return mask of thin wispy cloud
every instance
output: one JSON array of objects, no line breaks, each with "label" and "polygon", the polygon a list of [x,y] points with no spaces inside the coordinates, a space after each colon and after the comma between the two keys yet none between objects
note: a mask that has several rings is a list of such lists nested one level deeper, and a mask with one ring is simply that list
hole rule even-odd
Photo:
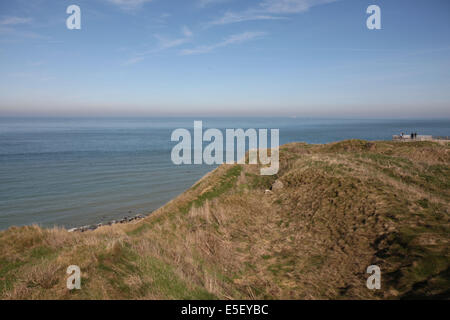
[{"label": "thin wispy cloud", "polygon": [[183,55],[203,54],[211,52],[216,49],[227,46],[241,43],[265,36],[267,34],[264,32],[243,32],[245,33],[236,34],[231,36],[220,42],[211,45],[207,45],[199,46],[195,48],[191,49],[185,49],[180,52]]},{"label": "thin wispy cloud", "polygon": [[24,38],[38,40],[51,40],[51,38],[47,36],[43,35],[37,33],[32,31],[28,31],[16,30],[15,28],[7,27],[0,26],[0,36],[6,37],[10,37],[16,40],[19,38]]},{"label": "thin wispy cloud", "polygon": [[235,23],[247,21],[262,20],[275,20],[286,19],[286,17],[275,16],[263,14],[255,12],[246,12],[238,13],[230,12],[226,12],[223,16],[217,19],[210,22],[209,24],[210,26],[215,25],[222,25]]},{"label": "thin wispy cloud", "polygon": [[190,39],[193,35],[193,33],[187,26],[183,26],[181,30],[183,37],[174,39],[168,39],[164,37],[159,35],[155,35],[159,42],[159,46],[155,49],[159,51],[166,49],[168,49],[179,46],[186,43],[190,41]]},{"label": "thin wispy cloud", "polygon": [[193,36],[193,32],[186,26],[183,26],[182,29],[182,33],[183,33],[185,37],[189,37]]},{"label": "thin wispy cloud", "polygon": [[123,65],[127,66],[135,64],[145,59],[145,57],[143,56],[137,56],[132,58],[131,58],[126,61]]},{"label": "thin wispy cloud", "polygon": [[109,2],[118,6],[123,9],[128,10],[136,9],[140,7],[144,4],[153,1],[151,0],[106,0]]},{"label": "thin wispy cloud", "polygon": [[220,4],[232,1],[234,0],[198,0],[198,6],[202,8],[212,5]]},{"label": "thin wispy cloud", "polygon": [[337,1],[339,0],[264,0],[257,5],[259,6],[253,7],[241,12],[237,12],[227,11],[223,16],[213,20],[208,23],[207,26],[222,25],[242,22],[260,20],[272,20],[287,19],[287,17],[280,15],[286,15],[295,14],[307,11],[312,7]]},{"label": "thin wispy cloud", "polygon": [[147,18],[148,26],[154,28],[164,28],[168,27],[169,22],[169,18],[173,17],[172,16],[171,14],[166,12],[166,13],[157,14],[157,15],[150,16]]},{"label": "thin wispy cloud", "polygon": [[261,4],[260,3],[260,8],[264,11],[268,13],[279,14],[292,14],[299,13],[307,11],[312,7],[333,2],[338,0],[263,0]]},{"label": "thin wispy cloud", "polygon": [[2,19],[0,19],[0,25],[11,25],[26,24],[31,22],[32,20],[31,18],[19,17],[6,17]]},{"label": "thin wispy cloud", "polygon": [[156,35],[155,37],[159,40],[159,45],[157,49],[151,50],[151,52],[155,52],[176,47],[186,43],[189,41],[189,37],[178,38],[174,39],[169,39],[165,38],[162,36]]},{"label": "thin wispy cloud", "polygon": [[131,65],[139,62],[145,59],[146,56],[172,48],[178,47],[191,41],[194,34],[188,26],[182,26],[181,30],[183,37],[175,38],[168,38],[158,34],[154,36],[158,41],[157,47],[147,51],[137,54],[133,57],[127,60],[123,65]]},{"label": "thin wispy cloud", "polygon": [[[216,25],[225,25],[247,21],[266,20],[274,20],[289,19],[286,15],[294,14],[303,12],[314,6],[332,2],[339,0],[261,0],[255,6],[240,12],[227,11],[220,17],[209,22],[204,26],[208,27]],[[193,33],[187,26],[183,26],[181,32],[183,36],[178,38],[169,38],[159,34],[155,36],[158,41],[157,47],[147,51],[135,55],[125,62],[125,65],[131,65],[144,60],[145,56],[184,45],[192,41]],[[240,34],[234,35],[218,43],[207,45],[200,45],[194,48],[181,50],[179,54],[188,55],[207,53],[213,51],[218,48],[234,44],[248,41],[266,35],[262,32],[245,32]],[[136,7],[153,0],[107,0],[118,5]],[[198,6],[203,7],[232,1],[234,0],[197,0]]]}]

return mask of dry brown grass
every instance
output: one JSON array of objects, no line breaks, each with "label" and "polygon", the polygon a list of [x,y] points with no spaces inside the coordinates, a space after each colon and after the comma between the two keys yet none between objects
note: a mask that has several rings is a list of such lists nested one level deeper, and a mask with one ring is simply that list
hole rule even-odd
[{"label": "dry brown grass", "polygon": [[[190,189],[142,221],[130,224],[102,227],[93,232],[69,233],[62,229],[42,229],[36,226],[9,229],[0,233],[0,296],[5,299],[94,299],[207,299],[211,298],[232,299],[298,299],[341,298],[362,299],[428,297],[442,297],[448,295],[449,285],[448,276],[449,256],[448,247],[450,146],[424,142],[402,144],[353,140],[326,145],[289,144],[282,147],[280,155],[280,171],[276,177],[261,177],[257,165],[224,165],[209,173]],[[372,292],[365,287],[365,269],[372,264],[380,265],[383,273],[382,291]],[[65,288],[66,268],[72,264],[80,265],[82,272],[82,289],[71,293]],[[278,179],[284,187],[269,194],[264,193]]]}]

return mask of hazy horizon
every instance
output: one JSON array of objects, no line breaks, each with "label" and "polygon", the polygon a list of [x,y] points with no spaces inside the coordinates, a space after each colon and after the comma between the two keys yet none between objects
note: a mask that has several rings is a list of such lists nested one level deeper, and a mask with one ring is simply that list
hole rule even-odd
[{"label": "hazy horizon", "polygon": [[196,120],[220,118],[228,119],[238,117],[243,119],[252,118],[268,118],[285,119],[289,118],[306,120],[310,119],[323,120],[397,120],[401,121],[418,120],[430,121],[437,120],[450,120],[450,116],[405,116],[401,115],[391,116],[375,116],[361,115],[357,116],[344,114],[339,116],[337,115],[292,115],[288,114],[284,115],[276,114],[263,114],[255,116],[254,114],[209,114],[205,113],[199,114],[119,114],[58,114],[54,113],[50,114],[41,113],[37,114],[0,114],[1,119],[15,118],[32,119],[89,119],[135,119],[139,118],[146,119],[159,118],[178,119],[192,119]]}]

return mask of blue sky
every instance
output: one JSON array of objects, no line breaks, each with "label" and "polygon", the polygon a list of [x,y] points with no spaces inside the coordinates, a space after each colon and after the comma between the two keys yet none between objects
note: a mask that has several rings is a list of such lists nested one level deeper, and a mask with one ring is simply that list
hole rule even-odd
[{"label": "blue sky", "polygon": [[[13,0],[0,2],[0,115],[94,115],[98,116],[137,115],[239,115],[402,117],[450,117],[450,2],[446,0],[252,0]],[[81,9],[81,30],[67,30],[66,25],[66,7],[76,3]],[[367,30],[367,7],[373,3],[381,8],[381,30]]]}]

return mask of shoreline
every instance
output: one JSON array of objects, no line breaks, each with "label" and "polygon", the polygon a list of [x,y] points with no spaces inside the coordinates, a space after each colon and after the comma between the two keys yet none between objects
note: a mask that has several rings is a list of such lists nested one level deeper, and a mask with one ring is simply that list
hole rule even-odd
[{"label": "shoreline", "polygon": [[[151,214],[157,210],[154,210],[149,213],[143,214],[139,214],[128,216],[118,219],[114,219],[109,221],[96,223],[74,227],[65,227],[63,226],[61,227],[71,233],[74,232],[80,232],[93,231],[101,227],[106,226],[111,226],[117,224],[121,224],[128,223],[141,220],[151,215]],[[420,140],[408,139],[408,136],[404,139],[396,139],[394,134],[392,140],[375,140],[370,142],[384,141],[385,142],[394,142],[398,143],[405,142],[431,142],[443,145],[450,143],[450,140],[437,139],[427,140]],[[191,186],[184,190],[181,194],[182,194],[190,188],[206,178],[213,172],[218,168],[215,168],[205,174]],[[7,227],[6,229],[1,229],[0,232],[6,231],[11,227],[22,227],[20,226],[13,226],[15,225]],[[176,196],[167,202],[160,207],[163,207],[175,199],[178,196]],[[341,140],[343,141],[330,142],[335,143],[349,140]],[[26,224],[25,226],[30,226],[34,224]],[[360,140],[358,139],[350,139],[353,140]],[[364,141],[369,141],[367,140],[361,140]],[[47,228],[52,228],[50,227],[44,227]]]},{"label": "shoreline", "polygon": [[117,220],[112,220],[104,223],[100,223],[71,228],[70,229],[64,228],[65,229],[69,232],[83,232],[96,230],[98,228],[104,226],[110,226],[116,224],[121,224],[144,219],[147,215],[142,214],[138,214],[134,216],[125,216],[124,218]]}]

